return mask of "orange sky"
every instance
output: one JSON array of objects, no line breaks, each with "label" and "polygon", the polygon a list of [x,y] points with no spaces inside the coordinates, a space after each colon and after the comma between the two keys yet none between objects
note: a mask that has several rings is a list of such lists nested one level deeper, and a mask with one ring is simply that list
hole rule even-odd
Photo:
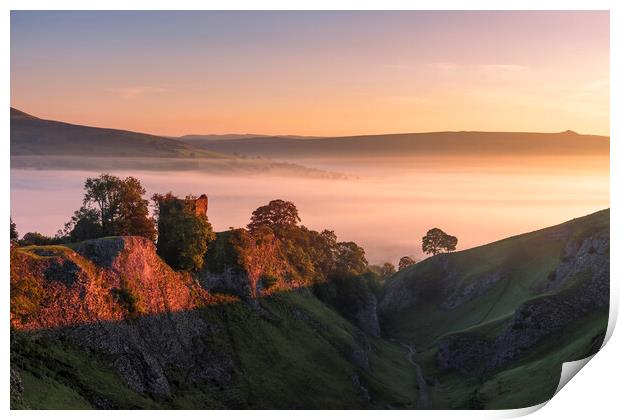
[{"label": "orange sky", "polygon": [[95,12],[11,12],[11,105],[39,117],[167,135],[233,133],[334,135],[461,130],[558,132],[569,129],[582,133],[609,135],[609,14],[605,12]]}]

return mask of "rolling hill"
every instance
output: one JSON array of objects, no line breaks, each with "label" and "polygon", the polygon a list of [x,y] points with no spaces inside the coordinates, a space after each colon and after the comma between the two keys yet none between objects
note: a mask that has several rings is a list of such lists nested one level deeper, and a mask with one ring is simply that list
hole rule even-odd
[{"label": "rolling hill", "polygon": [[240,154],[278,159],[297,158],[336,157],[340,158],[369,157],[438,156],[485,156],[502,155],[506,156],[539,155],[571,155],[575,156],[592,155],[601,155],[605,156],[609,154],[609,137],[590,135],[582,135],[569,131],[558,133],[475,132],[445,132],[372,135],[324,138],[261,137],[229,139],[201,139],[187,143],[211,151]]},{"label": "rolling hill", "polygon": [[197,157],[212,158],[221,157],[220,153],[213,153],[202,149],[198,149],[178,140],[152,135],[122,130],[92,127],[50,120],[43,120],[11,107],[10,113],[11,119],[10,129],[11,133],[11,156],[33,155],[52,156],[56,155],[94,157],[155,157],[178,158]]},{"label": "rolling hill", "polygon": [[399,272],[387,282],[379,307],[382,329],[385,335],[417,348],[415,359],[429,378],[440,378],[431,395],[436,404],[466,408],[513,408],[519,405],[518,401],[528,401],[530,406],[550,399],[558,384],[562,363],[587,357],[601,347],[607,326],[609,303],[609,209],[559,225],[463,251],[435,256]]},{"label": "rolling hill", "polygon": [[[256,134],[239,134],[232,133],[228,134],[215,134],[195,135],[197,134],[186,135],[179,137],[176,139],[196,145],[200,145],[205,141],[207,145],[211,141],[229,140],[250,139],[274,137],[275,136]],[[275,137],[286,139],[316,139],[321,137],[313,136],[303,136],[288,135],[284,136],[277,136]]]},{"label": "rolling hill", "polygon": [[176,171],[191,171],[222,174],[266,174],[270,175],[321,178],[344,178],[343,174],[325,171],[292,163],[261,159],[245,158],[208,150],[177,139],[115,129],[91,127],[41,119],[11,107],[11,169],[62,170],[89,170],[100,171],[123,170]]}]

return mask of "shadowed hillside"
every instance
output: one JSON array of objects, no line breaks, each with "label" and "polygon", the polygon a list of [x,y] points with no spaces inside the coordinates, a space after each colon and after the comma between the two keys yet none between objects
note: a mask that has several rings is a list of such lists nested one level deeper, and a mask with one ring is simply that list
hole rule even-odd
[{"label": "shadowed hillside", "polygon": [[607,327],[609,296],[609,209],[562,224],[460,252],[435,256],[400,272],[387,282],[379,307],[382,328],[387,335],[417,348],[416,358],[428,376],[441,378],[442,385],[435,388],[433,395],[440,405],[462,404],[464,408],[477,405],[490,408],[513,408],[519,399],[537,403],[544,402],[552,396],[559,380],[562,363],[583,358],[595,352],[601,344]]},{"label": "shadowed hillside", "polygon": [[600,155],[605,156],[609,154],[609,137],[589,135],[582,135],[569,131],[559,133],[461,132],[446,132],[399,134],[371,135],[311,139],[301,139],[282,137],[264,137],[218,140],[219,139],[202,139],[187,144],[222,153],[233,153],[281,159],[288,158],[333,157],[353,157],[426,156],[491,156],[495,155],[510,156],[541,155]]},{"label": "shadowed hillside", "polygon": [[11,168],[16,169],[61,170],[93,170],[100,171],[113,170],[190,171],[224,174],[244,174],[257,173],[280,176],[303,176],[317,178],[345,178],[343,174],[324,171],[291,163],[272,161],[261,159],[241,159],[240,157],[211,151],[196,147],[176,139],[122,130],[84,126],[49,120],[40,119],[11,107]]},{"label": "shadowed hillside", "polygon": [[104,128],[91,127],[37,118],[11,107],[11,155],[64,155],[96,157],[106,156],[131,157],[218,157],[218,154],[196,149],[178,140],[129,131]]}]

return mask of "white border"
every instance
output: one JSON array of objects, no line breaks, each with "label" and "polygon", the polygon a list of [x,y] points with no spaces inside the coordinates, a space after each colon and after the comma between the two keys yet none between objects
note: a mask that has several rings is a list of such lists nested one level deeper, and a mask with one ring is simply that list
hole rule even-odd
[{"label": "white border", "polygon": [[[618,23],[620,1],[566,0],[561,2],[550,0],[493,1],[489,0],[460,1],[456,0],[415,1],[395,0],[372,1],[368,0],[301,0],[294,3],[281,0],[250,1],[246,0],[212,1],[182,0],[171,1],[153,0],[91,0],[87,2],[76,0],[57,0],[52,3],[48,0],[4,0],[2,4],[3,12],[0,18],[2,37],[0,48],[4,62],[1,71],[0,95],[4,97],[6,118],[0,118],[2,173],[2,192],[0,206],[4,220],[10,213],[10,205],[6,197],[10,197],[10,169],[8,109],[10,105],[10,10],[202,10],[345,10],[527,10],[611,10],[610,100],[611,130],[611,196],[612,240],[611,261],[620,261],[620,254],[615,246],[617,220],[618,196],[614,191],[618,184],[618,148],[614,141],[618,133],[618,121],[612,117],[620,115],[618,104],[618,54],[620,50]],[[541,410],[534,415],[538,418],[611,418],[618,410],[616,383],[620,345],[617,338],[610,341],[579,375],[579,379],[570,383]],[[505,411],[444,411],[422,412],[403,411],[387,412],[361,411],[303,411],[294,413],[297,419],[313,419],[317,417],[355,416],[358,420],[378,415],[393,418],[451,418],[468,419],[512,417],[527,414],[539,408]],[[2,403],[4,410],[9,411],[9,335],[9,282],[8,241],[0,242],[0,256],[4,272],[2,292],[4,305],[2,311],[4,319],[1,324],[4,349],[0,378],[4,378],[5,391]],[[223,411],[170,413],[165,411],[151,412],[120,412],[115,416],[163,418],[176,415],[195,417],[233,418],[237,416],[251,416],[255,419],[276,419],[288,417],[292,414],[284,411],[261,411],[247,412]],[[612,296],[607,341],[616,321],[618,310],[618,290],[616,264],[611,264]],[[82,412],[49,411],[45,412],[9,412],[11,416],[22,418],[41,416],[64,419],[84,416]],[[108,416],[108,412],[95,412],[87,414],[100,420]]]}]

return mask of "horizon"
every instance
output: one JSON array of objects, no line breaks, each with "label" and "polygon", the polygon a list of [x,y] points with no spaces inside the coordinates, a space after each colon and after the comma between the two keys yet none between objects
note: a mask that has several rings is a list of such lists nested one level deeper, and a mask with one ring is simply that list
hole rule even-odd
[{"label": "horizon", "polygon": [[610,138],[609,135],[579,132],[571,129],[567,129],[559,131],[536,132],[532,131],[509,131],[505,130],[491,131],[479,130],[475,129],[469,130],[442,130],[422,132],[407,131],[403,132],[392,132],[370,133],[358,134],[342,136],[336,135],[327,135],[317,136],[309,134],[301,135],[294,133],[279,134],[249,133],[227,131],[221,132],[193,133],[189,133],[173,136],[148,132],[143,132],[108,126],[88,125],[65,121],[42,118],[11,105],[10,109],[20,112],[34,118],[50,121],[60,122],[72,125],[78,125],[101,129],[129,131],[141,134],[178,139],[185,137],[202,136],[250,136],[247,138],[260,137],[298,137],[302,140],[307,137],[309,139],[328,139],[346,137],[384,136],[418,134],[451,133],[512,133],[535,134],[573,134],[583,136],[597,136]]},{"label": "horizon", "polygon": [[397,11],[336,12],[148,11],[123,12],[11,11],[11,104],[46,119],[174,137],[195,133],[259,133],[263,135],[342,136],[450,131],[523,132],[557,133],[567,130],[609,137],[609,13],[604,11],[465,11],[461,12]]}]

